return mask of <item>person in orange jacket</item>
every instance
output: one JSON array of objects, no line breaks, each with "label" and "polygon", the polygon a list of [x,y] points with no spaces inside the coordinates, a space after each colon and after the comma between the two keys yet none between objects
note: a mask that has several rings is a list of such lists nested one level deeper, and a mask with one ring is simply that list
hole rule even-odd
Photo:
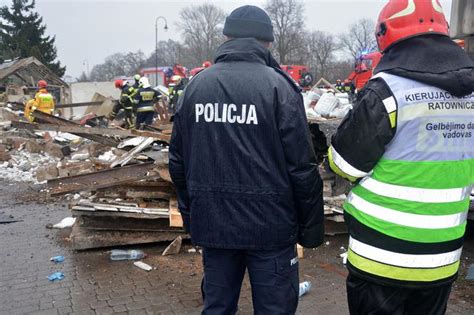
[{"label": "person in orange jacket", "polygon": [[47,90],[48,83],[44,80],[39,80],[37,86],[39,91],[35,95],[34,99],[29,100],[26,104],[24,113],[26,118],[33,123],[34,119],[32,113],[36,110],[52,115],[55,109],[55,104],[54,97]]}]

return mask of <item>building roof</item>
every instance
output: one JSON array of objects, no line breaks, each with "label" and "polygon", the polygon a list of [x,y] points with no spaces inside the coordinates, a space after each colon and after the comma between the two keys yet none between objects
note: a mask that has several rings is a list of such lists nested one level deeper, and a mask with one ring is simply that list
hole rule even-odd
[{"label": "building roof", "polygon": [[6,62],[0,65],[0,81],[14,75],[21,79],[27,86],[35,86],[38,80],[46,80],[49,85],[67,86],[69,85],[37,59],[34,57],[27,57],[29,58],[19,59],[15,60]]}]

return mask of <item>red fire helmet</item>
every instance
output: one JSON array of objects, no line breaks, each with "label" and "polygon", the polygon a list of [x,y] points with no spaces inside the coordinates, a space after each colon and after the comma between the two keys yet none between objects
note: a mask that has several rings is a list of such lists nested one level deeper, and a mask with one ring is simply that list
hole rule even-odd
[{"label": "red fire helmet", "polygon": [[46,81],[44,80],[39,80],[37,84],[38,88],[46,88],[48,85]]},{"label": "red fire helmet", "polygon": [[123,84],[123,80],[119,79],[118,79],[116,80],[115,81],[115,87],[120,89],[121,87],[122,89]]},{"label": "red fire helmet", "polygon": [[376,36],[379,48],[382,53],[392,45],[403,40],[425,34],[439,34],[448,36],[449,27],[441,6],[439,0],[390,0],[385,6],[380,13],[376,28]]},{"label": "red fire helmet", "polygon": [[207,68],[211,66],[213,64],[209,61],[204,61],[206,62],[203,62],[202,66],[203,68]]}]

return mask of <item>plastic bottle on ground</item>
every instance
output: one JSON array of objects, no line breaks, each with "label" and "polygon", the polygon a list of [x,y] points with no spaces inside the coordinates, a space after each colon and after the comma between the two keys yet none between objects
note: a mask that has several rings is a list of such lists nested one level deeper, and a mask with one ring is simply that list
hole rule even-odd
[{"label": "plastic bottle on ground", "polygon": [[112,250],[110,255],[110,259],[114,261],[129,260],[137,260],[141,259],[145,257],[145,253],[143,251],[139,250],[123,250],[115,249],[113,250]]},{"label": "plastic bottle on ground", "polygon": [[311,282],[307,281],[306,281],[299,283],[299,297],[301,297],[305,294],[310,290],[312,285]]}]

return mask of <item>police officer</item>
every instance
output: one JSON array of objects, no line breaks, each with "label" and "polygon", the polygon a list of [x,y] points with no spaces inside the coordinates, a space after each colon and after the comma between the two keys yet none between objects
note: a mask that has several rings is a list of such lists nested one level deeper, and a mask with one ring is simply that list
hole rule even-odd
[{"label": "police officer", "polygon": [[444,314],[453,282],[458,272],[469,204],[469,190],[474,181],[474,135],[467,127],[474,118],[472,105],[474,101],[474,64],[465,52],[448,37],[448,24],[438,1],[414,0],[406,2],[390,0],[380,14],[376,30],[378,44],[383,56],[375,71],[375,75],[360,92],[354,108],[342,123],[333,139],[329,154],[331,167],[337,173],[358,183],[351,191],[344,206],[345,217],[350,233],[348,263],[347,295],[351,314]]},{"label": "police officer", "polygon": [[114,120],[121,109],[123,109],[125,113],[125,121],[127,129],[131,129],[135,128],[134,115],[133,109],[134,105],[134,98],[137,91],[133,87],[128,84],[128,82],[120,79],[116,79],[114,84],[116,88],[120,90],[119,100],[115,102],[114,106],[111,111],[107,117],[110,120]]},{"label": "police officer", "polygon": [[256,6],[243,6],[235,10],[227,17],[223,32],[228,40],[218,48],[213,66],[202,71],[191,80],[179,100],[170,147],[170,173],[177,190],[180,210],[186,229],[190,231],[193,243],[203,247],[204,276],[202,286],[204,301],[203,314],[235,314],[245,270],[249,272],[255,314],[295,314],[298,302],[298,260],[294,245],[298,242],[305,247],[316,247],[323,242],[323,216],[322,183],[315,160],[300,89],[280,68],[268,49],[274,40],[272,24],[266,12]]},{"label": "police officer", "polygon": [[136,110],[136,126],[139,128],[143,128],[144,125],[151,125],[153,121],[155,110],[155,103],[158,99],[160,94],[155,90],[151,86],[147,77],[143,77],[139,80],[141,87],[136,94],[135,98]]}]

